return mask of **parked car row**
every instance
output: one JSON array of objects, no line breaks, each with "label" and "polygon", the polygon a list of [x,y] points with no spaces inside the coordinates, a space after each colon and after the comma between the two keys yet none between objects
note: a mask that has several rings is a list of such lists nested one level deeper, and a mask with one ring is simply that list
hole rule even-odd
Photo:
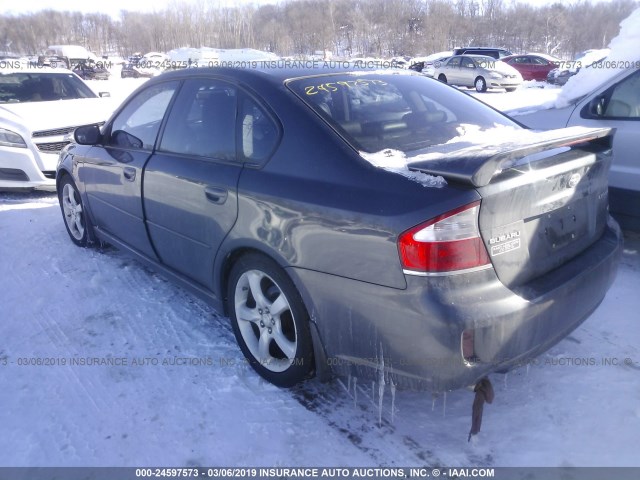
[{"label": "parked car row", "polygon": [[549,72],[546,79],[549,84],[562,85],[566,84],[568,80],[579,72],[581,68],[587,68],[605,59],[609,53],[609,49],[602,49],[598,50],[588,50],[577,55],[574,60],[567,62],[562,62],[554,69]]},{"label": "parked car row", "polygon": [[109,80],[110,72],[100,64],[92,61],[83,61],[76,64],[72,71],[84,80]]},{"label": "parked car row", "polygon": [[[488,88],[508,88],[498,85],[502,82],[487,82],[488,72],[473,72],[472,62],[468,60],[462,61],[469,70],[461,67],[460,61],[455,60],[447,68],[454,68],[448,73],[441,70],[449,61],[452,57],[461,55],[490,57],[498,61],[506,63],[518,72],[524,81],[545,81],[551,84],[563,85],[582,68],[587,67],[605,59],[608,54],[608,49],[598,50],[588,50],[580,54],[573,60],[567,62],[546,54],[533,53],[514,55],[506,49],[479,47],[456,48],[453,52],[442,52],[424,57],[418,57],[412,60],[407,68],[414,70],[435,78],[442,76],[447,79],[453,77],[457,83],[450,83],[462,86],[475,86],[478,91],[484,91]],[[499,71],[499,68],[491,67],[491,71]],[[474,65],[477,69],[477,62],[473,61]],[[480,85],[475,85],[477,79]],[[510,90],[515,87],[510,85]]]},{"label": "parked car row", "polygon": [[[559,66],[560,60],[542,54],[512,55],[507,49],[474,47],[456,49],[452,52],[441,52],[425,57],[415,58],[408,68],[454,85],[473,87],[480,92],[484,92],[488,88],[503,88],[509,91],[513,91],[525,80],[545,80],[550,70]],[[513,68],[506,68],[505,64]]]}]

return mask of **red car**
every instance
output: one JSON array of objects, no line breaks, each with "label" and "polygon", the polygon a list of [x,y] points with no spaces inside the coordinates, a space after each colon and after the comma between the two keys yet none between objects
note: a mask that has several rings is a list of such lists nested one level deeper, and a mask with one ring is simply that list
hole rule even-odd
[{"label": "red car", "polygon": [[561,60],[551,56],[543,54],[525,54],[521,55],[512,55],[500,59],[519,71],[524,80],[533,80],[546,81],[549,71],[557,67],[561,64]]}]

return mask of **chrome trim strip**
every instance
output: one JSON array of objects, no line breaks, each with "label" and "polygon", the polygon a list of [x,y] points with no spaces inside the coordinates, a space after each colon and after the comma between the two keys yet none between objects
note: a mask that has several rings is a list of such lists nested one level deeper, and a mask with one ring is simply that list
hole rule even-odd
[{"label": "chrome trim strip", "polygon": [[459,270],[448,272],[423,272],[403,269],[403,273],[407,275],[417,276],[424,277],[438,277],[455,275],[471,273],[481,271],[488,269],[493,268],[493,264],[489,264],[481,266],[470,268],[469,269]]}]

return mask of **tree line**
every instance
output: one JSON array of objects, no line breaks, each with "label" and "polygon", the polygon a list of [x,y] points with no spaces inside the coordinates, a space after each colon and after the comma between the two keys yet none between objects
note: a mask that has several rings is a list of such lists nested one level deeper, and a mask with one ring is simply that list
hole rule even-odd
[{"label": "tree line", "polygon": [[127,57],[135,52],[166,51],[179,47],[252,48],[272,52],[282,56],[300,56],[329,52],[335,57],[373,56],[382,58],[423,55],[469,45],[503,47],[515,52],[542,52],[568,59],[589,48],[604,48],[619,32],[619,23],[640,5],[640,0],[616,0],[592,3],[582,0],[570,4],[560,3],[536,7],[514,0],[291,0],[276,4],[224,6],[217,0],[201,0],[192,4],[177,0],[166,9],[151,13],[122,11],[117,18],[99,13],[66,12],[47,10],[28,14],[0,16],[0,49],[22,54],[40,54],[51,44],[79,44],[98,54],[115,53]]}]

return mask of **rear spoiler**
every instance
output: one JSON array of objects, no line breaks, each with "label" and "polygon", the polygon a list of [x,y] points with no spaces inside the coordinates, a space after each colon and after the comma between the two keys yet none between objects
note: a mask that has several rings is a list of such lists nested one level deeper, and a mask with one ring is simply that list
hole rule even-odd
[{"label": "rear spoiler", "polygon": [[461,183],[477,187],[482,187],[488,184],[494,176],[524,157],[539,153],[556,148],[569,147],[592,143],[600,145],[604,149],[610,149],[615,128],[597,128],[571,127],[561,129],[537,132],[522,130],[528,133],[521,139],[506,142],[502,145],[488,144],[477,144],[466,147],[460,148],[462,142],[446,144],[430,148],[427,152],[408,159],[407,165],[410,170],[422,172],[437,176],[442,176],[447,180]]}]

